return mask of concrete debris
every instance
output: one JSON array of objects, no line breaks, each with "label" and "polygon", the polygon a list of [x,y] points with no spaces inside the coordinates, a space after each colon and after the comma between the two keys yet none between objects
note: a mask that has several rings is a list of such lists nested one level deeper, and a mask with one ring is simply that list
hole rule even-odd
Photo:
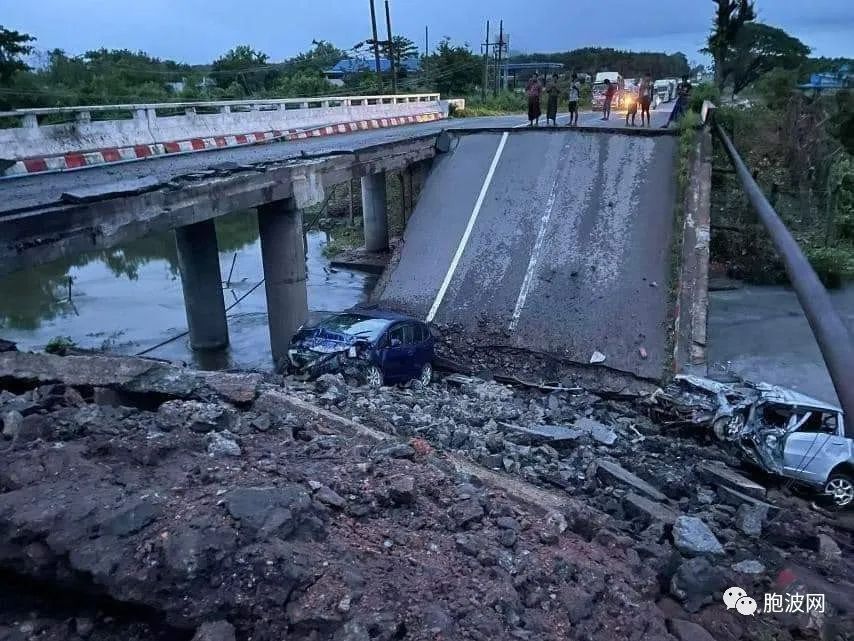
[{"label": "concrete debris", "polygon": [[737,572],[744,574],[748,574],[755,575],[764,573],[766,569],[764,564],[757,560],[753,559],[754,560],[745,560],[732,565],[732,569]]},{"label": "concrete debris", "polygon": [[703,627],[690,621],[675,618],[670,621],[670,629],[673,635],[680,641],[715,641],[714,637]]},{"label": "concrete debris", "polygon": [[679,551],[689,556],[710,555],[724,555],[724,550],[719,541],[704,522],[697,517],[681,516],[676,519],[673,528],[673,538],[674,544]]},{"label": "concrete debris", "polygon": [[[295,641],[439,638],[516,639],[613,638],[616,629],[642,631],[643,638],[666,639],[702,632],[673,621],[693,622],[717,638],[756,638],[768,628],[792,629],[770,613],[759,621],[720,607],[721,592],[733,584],[760,594],[755,585],[798,567],[797,576],[813,576],[812,590],[846,602],[847,578],[854,570],[845,553],[851,533],[793,493],[779,499],[786,518],[775,518],[764,488],[727,466],[738,463],[725,442],[705,443],[648,417],[648,405],[585,392],[501,384],[472,377],[428,386],[372,389],[347,385],[337,375],[309,384],[275,378],[235,378],[220,372],[216,381],[179,369],[174,378],[153,381],[153,391],[130,393],[112,384],[96,395],[96,385],[38,382],[27,370],[0,392],[0,416],[19,426],[17,441],[0,450],[0,537],[5,541],[0,569],[12,578],[44,580],[46,568],[64,580],[52,589],[86,591],[89,599],[61,613],[51,611],[37,594],[26,605],[0,600],[0,638],[23,625],[42,641],[66,639],[148,641],[197,635],[197,639],[278,638],[284,629]],[[826,617],[850,630],[850,615],[833,610]],[[559,380],[547,387],[573,388],[572,380]],[[86,366],[104,382],[104,370],[91,363]],[[802,638],[819,639],[815,629],[797,632]],[[51,363],[53,373],[74,367]],[[111,602],[124,614],[111,617]]]},{"label": "concrete debris", "polygon": [[743,503],[739,506],[734,517],[735,526],[742,532],[748,536],[757,537],[761,535],[764,524],[768,516],[768,507],[760,503],[754,504]]},{"label": "concrete debris", "polygon": [[595,465],[596,473],[599,478],[610,483],[616,483],[629,486],[638,492],[656,501],[666,501],[668,497],[650,484],[613,462],[605,460],[596,460]]},{"label": "concrete debris", "polygon": [[605,362],[606,358],[605,354],[598,351],[594,351],[591,356],[589,362],[591,364],[597,364]]}]

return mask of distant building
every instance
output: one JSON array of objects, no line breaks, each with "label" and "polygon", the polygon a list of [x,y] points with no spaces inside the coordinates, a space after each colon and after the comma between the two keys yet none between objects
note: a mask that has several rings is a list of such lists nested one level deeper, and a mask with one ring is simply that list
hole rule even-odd
[{"label": "distant building", "polygon": [[854,73],[851,72],[849,65],[845,64],[840,69],[835,72],[823,72],[811,74],[809,82],[800,86],[801,89],[807,90],[811,89],[817,92],[824,90],[835,90],[854,87]]},{"label": "distant building", "polygon": [[184,91],[186,84],[184,80],[180,81],[170,82],[164,83],[167,89],[174,93],[181,93]]},{"label": "distant building", "polygon": [[[367,72],[375,72],[376,67],[374,58],[344,58],[337,63],[330,69],[324,71],[324,75],[329,82],[338,86],[343,85],[345,79],[350,76]],[[417,57],[412,57],[401,60],[401,69],[407,73],[416,73],[420,71],[421,67],[421,60]],[[386,58],[380,57],[380,69],[381,73],[390,73],[391,68],[390,61]]]}]

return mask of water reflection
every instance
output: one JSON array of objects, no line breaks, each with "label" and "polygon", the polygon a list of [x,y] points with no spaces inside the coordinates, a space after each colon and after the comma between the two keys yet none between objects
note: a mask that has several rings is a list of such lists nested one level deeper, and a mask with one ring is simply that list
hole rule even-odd
[{"label": "water reflection", "polygon": [[[171,232],[149,236],[124,246],[55,262],[0,280],[0,335],[19,344],[22,349],[40,349],[55,336],[68,336],[82,347],[108,350],[120,353],[136,353],[183,332],[186,325],[174,238]],[[228,316],[232,348],[219,353],[199,355],[191,352],[186,338],[171,342],[149,355],[192,362],[204,368],[249,367],[268,368],[270,364],[265,293],[262,285],[235,306]],[[216,220],[226,306],[230,306],[252,289],[263,277],[256,213],[238,212]],[[321,251],[328,240],[323,232],[309,232],[307,261],[309,306],[311,310],[340,311],[367,299],[376,278],[356,272],[331,269]]]}]

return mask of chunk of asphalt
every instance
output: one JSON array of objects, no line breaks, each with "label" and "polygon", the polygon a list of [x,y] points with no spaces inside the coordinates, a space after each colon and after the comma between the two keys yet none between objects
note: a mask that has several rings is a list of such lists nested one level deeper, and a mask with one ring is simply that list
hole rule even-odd
[{"label": "chunk of asphalt", "polygon": [[749,496],[727,486],[719,485],[717,488],[717,495],[720,501],[726,504],[738,507],[743,504],[755,505],[767,508],[768,512],[768,519],[774,516],[780,511],[778,507],[774,505]]},{"label": "chunk of asphalt", "polygon": [[699,517],[679,516],[672,528],[674,546],[682,553],[689,556],[724,555],[724,550],[719,541],[704,522]]},{"label": "chunk of asphalt", "polygon": [[654,500],[664,502],[667,498],[664,494],[648,483],[619,465],[610,461],[600,460],[596,460],[596,473],[599,478],[610,483],[617,483],[630,486],[638,492]]},{"label": "chunk of asphalt", "polygon": [[627,515],[633,518],[640,518],[646,522],[655,521],[659,521],[671,526],[676,522],[677,514],[661,503],[657,502],[633,492],[629,491],[623,498],[623,508]]},{"label": "chunk of asphalt", "polygon": [[742,494],[758,499],[764,499],[767,494],[766,488],[726,466],[721,464],[710,462],[703,462],[695,466],[695,472],[699,478],[708,483],[717,486],[724,486],[733,489]]}]

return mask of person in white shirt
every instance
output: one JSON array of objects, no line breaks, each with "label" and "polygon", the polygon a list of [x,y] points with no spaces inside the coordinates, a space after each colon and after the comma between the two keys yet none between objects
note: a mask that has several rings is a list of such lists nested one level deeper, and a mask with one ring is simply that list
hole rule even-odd
[{"label": "person in white shirt", "polygon": [[578,104],[580,97],[580,82],[578,79],[577,73],[573,73],[569,89],[568,104],[569,116],[570,114],[569,126],[578,126]]}]

